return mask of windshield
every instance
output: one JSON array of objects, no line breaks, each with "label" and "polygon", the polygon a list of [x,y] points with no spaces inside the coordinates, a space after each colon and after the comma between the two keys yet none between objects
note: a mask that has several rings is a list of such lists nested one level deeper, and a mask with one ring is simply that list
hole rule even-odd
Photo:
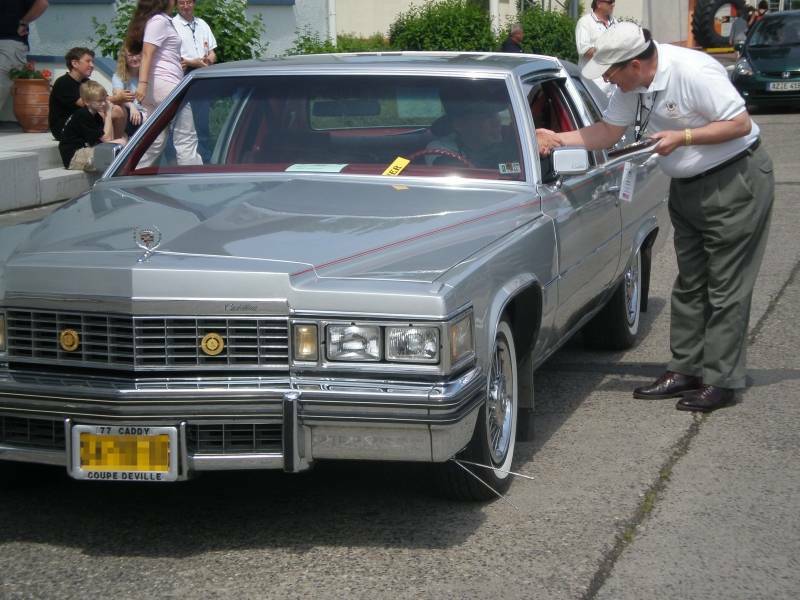
[{"label": "windshield", "polygon": [[763,20],[757,23],[757,26],[752,35],[749,42],[750,46],[777,46],[800,45],[800,15],[795,16],[781,16]]},{"label": "windshield", "polygon": [[332,174],[407,175],[437,178],[453,176],[488,179],[525,180],[517,129],[505,80],[446,77],[398,76],[256,75],[194,80],[168,110],[156,119],[115,175],[153,175],[161,173],[234,172],[311,172]]}]

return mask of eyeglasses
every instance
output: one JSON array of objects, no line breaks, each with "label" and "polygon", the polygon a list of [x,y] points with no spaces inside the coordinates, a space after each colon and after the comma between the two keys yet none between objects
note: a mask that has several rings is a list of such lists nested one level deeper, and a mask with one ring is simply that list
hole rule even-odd
[{"label": "eyeglasses", "polygon": [[621,70],[626,67],[628,63],[624,63],[624,64],[613,66],[602,75],[603,81],[607,83],[611,83],[611,78],[615,75]]},{"label": "eyeglasses", "polygon": [[615,0],[596,0],[600,3],[604,3],[611,4],[611,5],[615,4]]}]

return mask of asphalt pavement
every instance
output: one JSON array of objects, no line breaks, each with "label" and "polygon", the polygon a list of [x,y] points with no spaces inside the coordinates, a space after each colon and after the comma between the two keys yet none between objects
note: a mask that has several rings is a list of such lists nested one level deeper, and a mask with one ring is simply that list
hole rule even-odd
[{"label": "asphalt pavement", "polygon": [[[633,400],[630,390],[659,374],[668,358],[669,292],[677,267],[669,244],[655,258],[649,311],[643,315],[641,343],[622,354],[589,352],[578,337],[537,371],[535,441],[519,445],[515,469],[534,478],[516,480],[505,499],[485,504],[454,503],[435,496],[423,465],[323,462],[310,472],[292,476],[274,472],[211,474],[177,485],[131,485],[72,481],[59,469],[38,467],[24,483],[0,494],[0,598],[68,598],[102,596],[120,598],[354,598],[731,599],[795,599],[800,589],[800,433],[800,359],[800,328],[795,318],[800,297],[800,213],[800,170],[799,113],[754,115],[776,167],[776,200],[768,249],[753,301],[749,350],[750,384],[737,405],[706,416],[676,411],[673,402]],[[0,223],[28,218],[27,214],[0,216]]]}]

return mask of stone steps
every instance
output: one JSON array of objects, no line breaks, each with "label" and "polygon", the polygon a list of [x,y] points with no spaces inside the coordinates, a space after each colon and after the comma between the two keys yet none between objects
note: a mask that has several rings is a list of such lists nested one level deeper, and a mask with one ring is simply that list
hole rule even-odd
[{"label": "stone steps", "polygon": [[78,171],[69,171],[63,168],[58,148],[58,144],[49,133],[36,134],[22,133],[17,129],[4,127],[0,132],[0,212],[24,209],[72,198],[85,192],[90,188],[96,176]]}]

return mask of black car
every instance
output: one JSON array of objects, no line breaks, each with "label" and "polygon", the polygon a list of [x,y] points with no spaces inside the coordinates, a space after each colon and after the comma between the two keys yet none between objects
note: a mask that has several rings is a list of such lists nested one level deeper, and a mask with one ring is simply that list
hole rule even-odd
[{"label": "black car", "polygon": [[790,107],[800,107],[800,10],[769,13],[753,27],[744,43],[736,46],[741,55],[731,74],[732,82],[751,107],[781,106]]}]

